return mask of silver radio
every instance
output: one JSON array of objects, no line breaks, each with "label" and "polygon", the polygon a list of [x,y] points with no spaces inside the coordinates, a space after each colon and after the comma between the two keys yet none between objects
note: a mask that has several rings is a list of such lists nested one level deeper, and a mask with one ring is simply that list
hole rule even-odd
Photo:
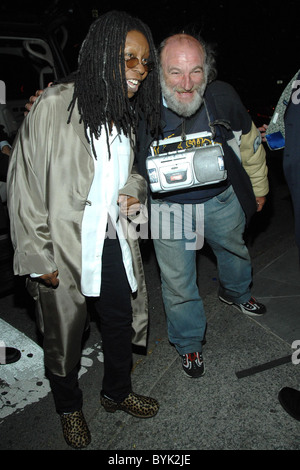
[{"label": "silver radio", "polygon": [[211,138],[211,134],[205,133],[200,133],[187,135],[183,141],[180,136],[160,141],[152,145],[151,150],[152,155],[147,158],[146,164],[150,185],[152,192],[167,192],[214,184],[224,181],[227,177],[227,173],[224,163],[224,153],[221,145],[213,142]]}]

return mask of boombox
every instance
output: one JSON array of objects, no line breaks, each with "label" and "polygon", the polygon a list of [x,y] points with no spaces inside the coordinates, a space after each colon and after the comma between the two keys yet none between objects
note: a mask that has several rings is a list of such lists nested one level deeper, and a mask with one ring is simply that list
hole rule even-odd
[{"label": "boombox", "polygon": [[[150,187],[153,192],[167,192],[214,184],[224,181],[227,177],[227,173],[224,163],[224,153],[221,145],[214,143],[207,133],[188,134],[183,141],[181,137],[174,137],[169,139],[157,141],[156,145],[152,144],[151,151],[152,155],[146,159],[146,166],[149,178]],[[199,142],[204,144],[198,148]]]}]

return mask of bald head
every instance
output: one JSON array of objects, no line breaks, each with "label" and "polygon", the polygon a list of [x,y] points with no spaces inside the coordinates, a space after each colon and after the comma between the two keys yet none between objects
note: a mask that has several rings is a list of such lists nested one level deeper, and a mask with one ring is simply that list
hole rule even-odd
[{"label": "bald head", "polygon": [[194,37],[187,34],[176,34],[165,39],[161,45],[161,61],[163,61],[168,54],[176,52],[178,53],[187,51],[188,49],[192,50],[193,49],[200,54],[205,54],[204,48],[200,42]]}]

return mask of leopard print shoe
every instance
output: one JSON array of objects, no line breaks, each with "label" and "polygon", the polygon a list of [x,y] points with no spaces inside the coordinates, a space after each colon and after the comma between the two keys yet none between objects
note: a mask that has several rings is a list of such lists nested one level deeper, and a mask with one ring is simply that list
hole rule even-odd
[{"label": "leopard print shoe", "polygon": [[159,405],[157,401],[153,398],[140,395],[136,394],[132,392],[120,403],[114,401],[106,396],[101,392],[100,402],[107,412],[114,412],[117,410],[121,410],[126,412],[136,417],[141,418],[148,418],[152,417],[156,415],[159,409]]},{"label": "leopard print shoe", "polygon": [[89,430],[83,414],[81,410],[70,413],[62,414],[60,415],[63,433],[65,440],[71,447],[79,449],[88,446],[91,441],[90,431]]}]

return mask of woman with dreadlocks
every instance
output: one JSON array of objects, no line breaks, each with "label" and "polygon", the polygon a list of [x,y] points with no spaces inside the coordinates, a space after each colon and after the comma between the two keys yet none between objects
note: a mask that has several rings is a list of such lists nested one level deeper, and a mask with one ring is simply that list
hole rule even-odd
[{"label": "woman with dreadlocks", "polygon": [[147,26],[123,12],[110,12],[97,19],[92,25],[80,51],[78,69],[71,82],[62,83],[48,88],[37,101],[24,121],[14,144],[8,178],[11,234],[15,250],[14,269],[16,275],[27,275],[27,288],[36,300],[38,324],[44,335],[44,350],[45,364],[54,398],[56,409],[60,416],[66,442],[76,448],[84,447],[90,443],[90,433],[82,411],[82,394],[78,384],[78,365],[80,361],[82,337],[87,325],[86,297],[94,297],[94,306],[99,317],[104,355],[104,374],[100,399],[106,411],[122,410],[140,418],[153,417],[160,407],[155,399],[135,394],[131,387],[132,343],[145,346],[147,330],[147,299],[138,240],[125,237],[124,225],[145,202],[147,190],[144,179],[132,170],[137,123],[142,113],[148,123],[150,132],[157,132],[159,120],[159,85],[157,59],[152,37]]}]

